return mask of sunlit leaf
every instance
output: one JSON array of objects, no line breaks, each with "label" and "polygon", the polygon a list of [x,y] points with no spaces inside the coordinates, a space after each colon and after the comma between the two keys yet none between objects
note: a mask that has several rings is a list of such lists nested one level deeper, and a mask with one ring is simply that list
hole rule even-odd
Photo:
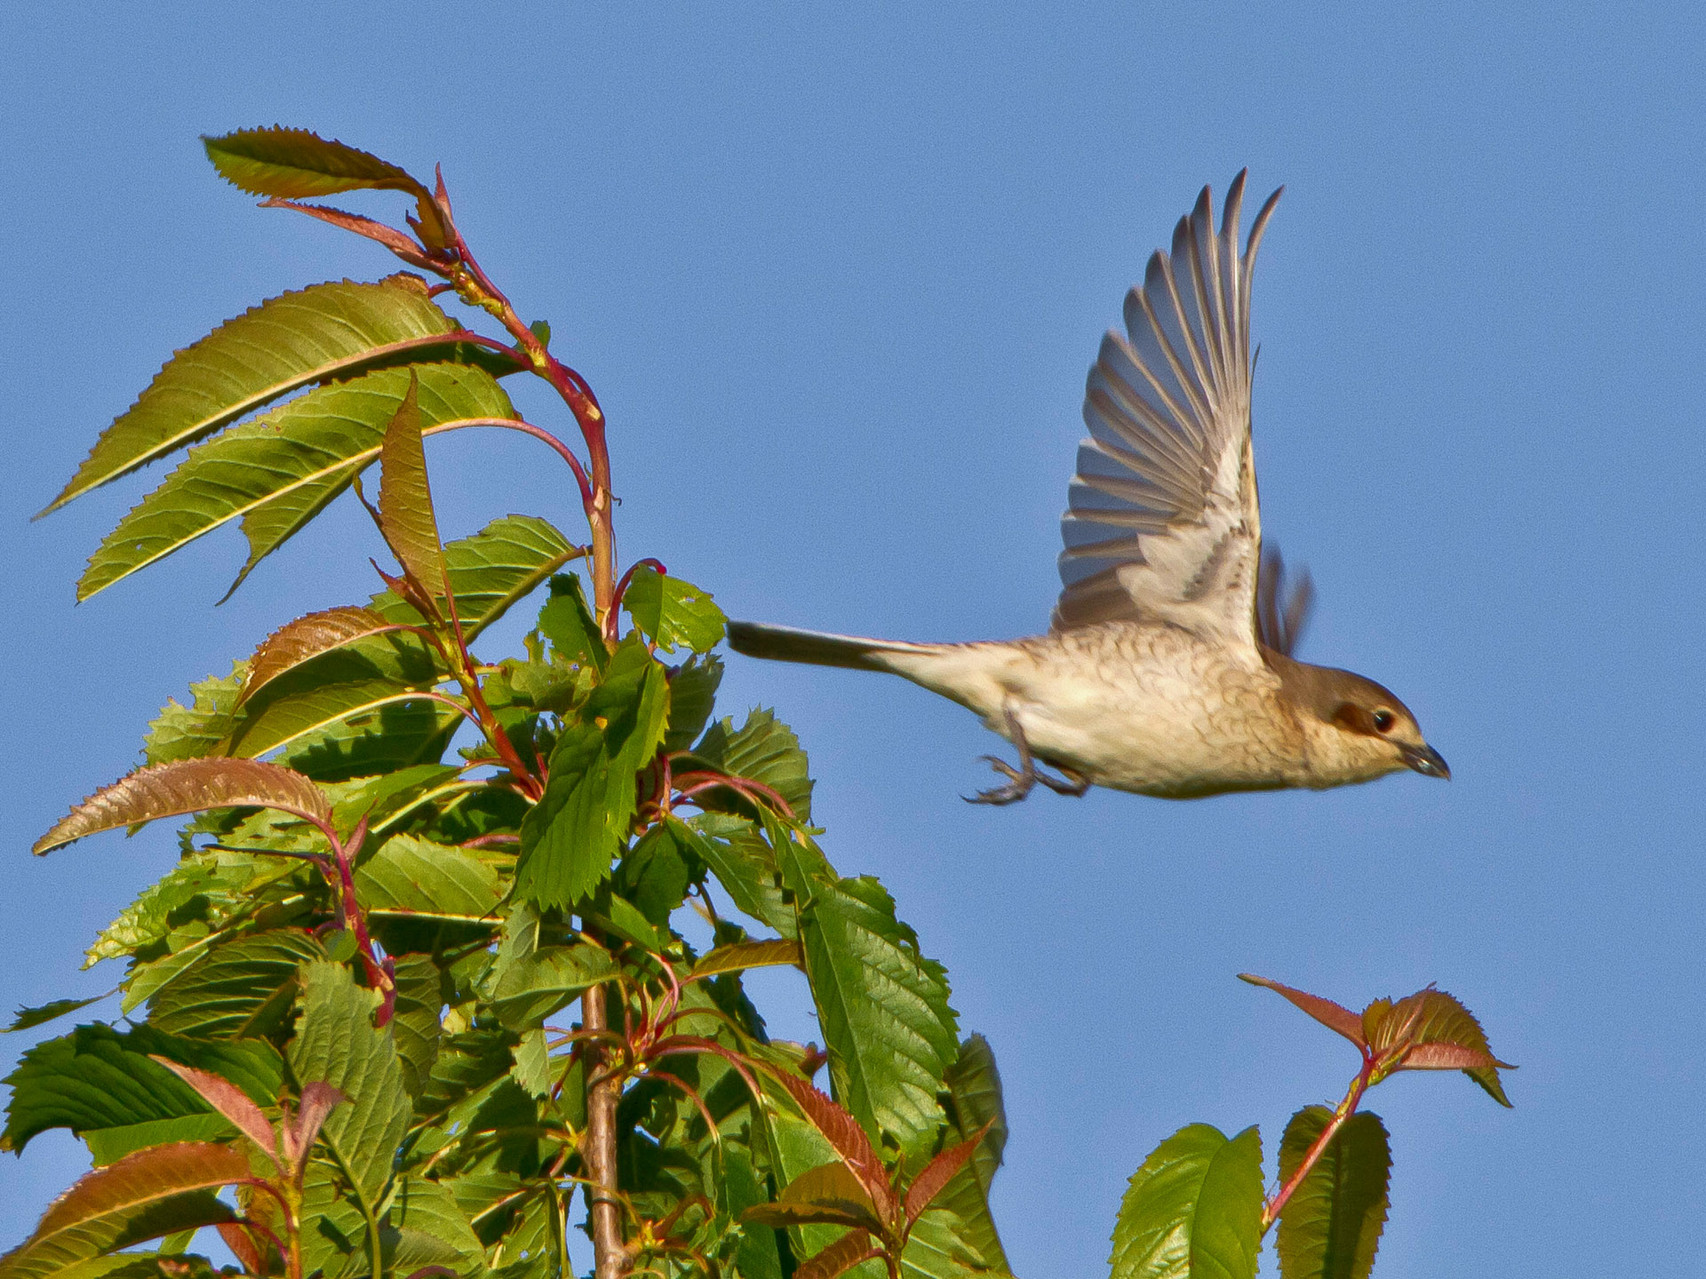
[{"label": "sunlit leaf", "polygon": [[187,1228],[212,1225],[234,1219],[232,1211],[209,1192],[249,1177],[248,1156],[232,1147],[205,1143],[177,1143],[138,1151],[113,1164],[86,1174],[53,1201],[28,1240],[0,1259],[0,1279],[43,1279],[64,1274],[73,1264]]},{"label": "sunlit leaf", "polygon": [[369,153],[334,140],[326,140],[306,129],[276,127],[239,130],[220,136],[203,136],[202,141],[208,156],[222,177],[249,194],[296,198],[320,196],[364,188],[382,188],[425,194],[427,189],[404,170]]},{"label": "sunlit leaf", "polygon": [[324,957],[325,951],[310,933],[293,929],[277,929],[237,938],[208,952],[151,994],[150,1023],[176,1034],[243,1039],[275,1031],[288,1020],[297,992],[300,965]]},{"label": "sunlit leaf", "polygon": [[866,1125],[889,1133],[908,1156],[916,1156],[933,1144],[942,1119],[937,1099],[949,1064],[958,1056],[959,1042],[944,968],[920,954],[915,933],[896,918],[892,897],[874,878],[843,878],[801,870],[808,850],[797,835],[772,840],[799,903],[799,933],[814,1001],[825,1037],[836,1095]]},{"label": "sunlit leaf", "polygon": [[321,654],[363,638],[396,629],[395,625],[367,608],[344,606],[304,615],[276,630],[258,647],[249,662],[240,700],[245,700],[276,677]]},{"label": "sunlit leaf", "polygon": [[809,822],[812,785],[807,758],[792,730],[767,709],[755,708],[738,731],[730,718],[713,725],[692,752],[729,775],[757,781],[779,793],[798,821]]},{"label": "sunlit leaf", "polygon": [[522,823],[521,855],[516,874],[517,893],[542,906],[573,907],[587,898],[608,876],[613,858],[626,839],[637,804],[636,774],[653,759],[664,730],[667,689],[663,668],[638,644],[630,641],[613,656],[602,683],[593,692],[578,721],[565,725],[552,754],[547,792]]},{"label": "sunlit leaf", "polygon": [[895,1205],[886,1170],[864,1130],[854,1116],[809,1082],[786,1070],[775,1070],[772,1075],[791,1097],[805,1117],[829,1144],[860,1184],[880,1217],[886,1218],[892,1214]]},{"label": "sunlit leaf", "polygon": [[1186,1279],[1208,1275],[1230,1279],[1252,1279],[1256,1272],[1263,1193],[1260,1141],[1254,1126],[1230,1140],[1209,1124],[1192,1124],[1174,1134],[1153,1151],[1131,1179],[1121,1205],[1113,1236],[1112,1279]]},{"label": "sunlit leaf", "polygon": [[662,575],[647,564],[635,568],[621,600],[640,631],[664,650],[671,652],[682,645],[697,653],[706,653],[722,639],[726,628],[726,618],[707,592],[679,579]]},{"label": "sunlit leaf", "polygon": [[973,1035],[961,1042],[959,1054],[944,1076],[943,1101],[950,1125],[946,1140],[967,1140],[982,1129],[983,1134],[966,1165],[955,1175],[934,1203],[955,1213],[960,1237],[994,1268],[1005,1270],[1008,1262],[988,1204],[989,1189],[1003,1156],[1008,1131],[999,1077],[992,1050],[981,1035]]},{"label": "sunlit leaf", "polygon": [[1273,980],[1249,974],[1238,974],[1241,980],[1273,990],[1318,1021],[1361,1047],[1365,1044],[1362,1018],[1345,1007],[1325,998],[1309,994]]},{"label": "sunlit leaf", "polygon": [[875,1246],[864,1231],[854,1229],[842,1238],[800,1264],[794,1271],[794,1279],[834,1279],[862,1261],[877,1254]]},{"label": "sunlit leaf", "polygon": [[441,1035],[441,1021],[444,1005],[443,974],[431,954],[406,954],[394,958],[395,1004],[391,1027],[406,1089],[412,1098],[424,1090],[439,1052]]},{"label": "sunlit leaf", "polygon": [[369,910],[400,915],[499,924],[494,912],[505,891],[497,872],[467,850],[400,833],[387,839],[372,855],[364,859],[355,876],[358,896]]},{"label": "sunlit leaf", "polygon": [[417,401],[423,432],[434,435],[469,420],[513,417],[513,406],[489,372],[463,364],[443,363],[382,370],[320,387],[191,450],[182,463],[126,515],[95,551],[77,589],[81,600],[235,519],[240,519],[251,551],[230,590],[235,590],[258,563],[297,532],[350,485],[355,476],[378,459],[386,430],[411,386],[418,383]]},{"label": "sunlit leaf", "polygon": [[[335,1088],[349,1100],[330,1113],[319,1135],[340,1178],[347,1181],[354,1199],[368,1211],[377,1212],[381,1195],[391,1176],[395,1153],[406,1129],[410,1107],[391,1034],[372,1025],[377,993],[356,987],[348,968],[321,960],[307,965],[299,1004],[301,1012],[297,1035],[288,1048],[291,1069],[298,1079],[321,1081]],[[309,1176],[303,1214],[310,1219],[338,1199],[337,1179],[319,1172],[317,1163]]]},{"label": "sunlit leaf", "polygon": [[[1283,1279],[1368,1279],[1387,1215],[1390,1150],[1386,1132],[1377,1115],[1360,1111],[1344,1123],[1283,1208],[1279,1221],[1277,1245]],[[1288,1124],[1280,1146],[1280,1181],[1288,1185],[1333,1117],[1326,1107],[1312,1106],[1296,1112]]]},{"label": "sunlit leaf", "polygon": [[222,746],[231,729],[232,717],[241,688],[243,664],[238,662],[229,676],[211,676],[190,686],[191,702],[188,707],[170,699],[150,725],[143,747],[144,762],[150,765],[223,754]]},{"label": "sunlit leaf", "polygon": [[394,363],[445,358],[455,354],[463,332],[429,297],[423,280],[401,273],[376,283],[335,282],[317,285],[265,301],[174,355],[136,402],[104,432],[72,480],[47,509],[52,510],[83,493],[224,427],[272,400],[304,386]]},{"label": "sunlit leaf", "polygon": [[1510,1106],[1497,1070],[1515,1068],[1493,1056],[1479,1021],[1458,999],[1432,987],[1394,1002],[1377,1000],[1365,1010],[1362,1021],[1371,1047],[1377,1054],[1390,1055],[1392,1064],[1381,1070],[1461,1069],[1501,1105]]},{"label": "sunlit leaf", "polygon": [[[582,552],[549,522],[532,516],[512,515],[494,520],[477,533],[445,544],[444,557],[465,639],[471,641],[504,614],[511,605],[526,596]],[[388,590],[372,597],[371,608],[391,622],[415,621],[413,610]]]},{"label": "sunlit leaf", "polygon": [[418,383],[412,374],[410,385],[385,431],[381,449],[381,481],[378,504],[380,530],[407,575],[432,599],[441,599],[446,588],[443,551],[431,497],[421,437],[423,423],[418,406]]},{"label": "sunlit leaf", "polygon": [[725,670],[718,655],[693,655],[670,675],[669,724],[662,747],[667,752],[686,750],[703,732],[714,709],[715,696]]},{"label": "sunlit leaf", "polygon": [[94,833],[141,822],[219,807],[271,807],[320,824],[329,823],[332,811],[321,791],[308,778],[283,767],[252,760],[194,759],[146,767],[92,794],[36,842],[32,850],[38,855]]},{"label": "sunlit leaf", "polygon": [[690,976],[697,978],[767,966],[790,966],[803,967],[804,962],[801,948],[797,940],[780,939],[775,940],[737,943],[715,947],[696,962]]},{"label": "sunlit leaf", "polygon": [[261,1109],[238,1087],[217,1075],[182,1064],[156,1054],[153,1059],[191,1087],[206,1104],[223,1117],[252,1142],[270,1159],[276,1160],[279,1149],[277,1135]]},{"label": "sunlit leaf", "polygon": [[550,596],[539,613],[539,631],[550,643],[556,654],[572,663],[589,664],[602,671],[609,658],[600,630],[584,594],[579,577],[572,574],[561,574],[550,579]]}]

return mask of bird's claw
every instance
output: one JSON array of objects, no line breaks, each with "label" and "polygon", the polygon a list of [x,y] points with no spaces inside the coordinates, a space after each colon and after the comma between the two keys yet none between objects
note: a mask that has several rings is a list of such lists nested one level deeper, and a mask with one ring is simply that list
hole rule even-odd
[{"label": "bird's claw", "polygon": [[961,797],[970,803],[1005,805],[1025,799],[1039,777],[1033,767],[1021,772],[997,757],[986,755],[981,757],[991,765],[993,769],[1010,779],[1007,784],[979,792],[974,796]]}]

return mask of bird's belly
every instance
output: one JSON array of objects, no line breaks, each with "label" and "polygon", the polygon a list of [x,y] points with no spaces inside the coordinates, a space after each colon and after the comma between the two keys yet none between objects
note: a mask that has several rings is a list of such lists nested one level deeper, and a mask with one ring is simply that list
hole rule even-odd
[{"label": "bird's belly", "polygon": [[[1188,798],[1240,790],[1264,789],[1294,784],[1300,762],[1275,717],[1273,698],[1265,684],[1238,671],[1206,672],[1188,667],[1176,675],[1151,669],[1135,680],[1126,670],[1114,678],[1085,679],[1081,664],[1061,677],[1051,678],[1046,670],[1032,688],[1016,689],[1009,703],[1034,754],[1044,762],[1071,769],[1098,786],[1172,798]],[[1005,724],[991,721],[991,727],[1005,734]]]}]

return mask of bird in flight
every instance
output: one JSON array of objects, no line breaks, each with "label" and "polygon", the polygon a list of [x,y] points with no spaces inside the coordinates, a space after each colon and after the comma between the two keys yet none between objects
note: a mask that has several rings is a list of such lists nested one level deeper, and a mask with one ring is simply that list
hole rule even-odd
[{"label": "bird in flight", "polygon": [[1406,768],[1430,777],[1449,778],[1447,763],[1424,739],[1414,716],[1388,689],[1352,672],[1299,662],[1291,656],[1312,600],[1307,577],[1287,594],[1278,553],[1264,555],[1251,438],[1250,282],[1257,251],[1281,192],[1275,190],[1257,213],[1241,253],[1238,241],[1246,174],[1240,173],[1229,190],[1219,231],[1208,187],[1176,228],[1170,253],[1156,252],[1124,303],[1125,337],[1109,331],[1090,372],[1083,412],[1091,436],[1081,443],[1063,524],[1062,589],[1046,635],[1009,641],[931,644],[873,639],[731,621],[730,646],[752,656],[896,674],[971,709],[1018,750],[1017,766],[986,756],[1006,781],[973,800],[1000,805],[1023,799],[1038,782],[1061,794],[1081,795],[1092,785],[1179,800],[1245,790],[1330,787],[1363,782]]}]

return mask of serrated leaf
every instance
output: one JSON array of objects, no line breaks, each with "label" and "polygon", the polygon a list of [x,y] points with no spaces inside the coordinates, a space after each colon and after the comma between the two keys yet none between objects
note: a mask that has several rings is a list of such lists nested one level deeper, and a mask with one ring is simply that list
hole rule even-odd
[{"label": "serrated leaf", "polygon": [[[893,900],[874,878],[817,880],[799,910],[799,928],[809,982],[825,1038],[836,1096],[871,1130],[887,1132],[910,1158],[932,1146],[942,1119],[936,1099],[949,1064],[957,1057],[959,1046],[945,969],[920,954],[914,932],[895,917]],[[799,846],[788,842],[782,846],[794,854]]]},{"label": "serrated leaf", "polygon": [[716,947],[696,961],[690,976],[695,979],[767,966],[804,966],[803,954],[798,940],[778,939],[765,941],[735,943]]},{"label": "serrated leaf", "polygon": [[1431,987],[1396,1002],[1377,1000],[1365,1010],[1362,1020],[1371,1047],[1379,1056],[1391,1055],[1392,1065],[1382,1065],[1381,1077],[1391,1070],[1461,1069],[1501,1105],[1510,1106],[1497,1071],[1514,1067],[1494,1057],[1482,1028],[1472,1013],[1455,997]]},{"label": "serrated leaf", "polygon": [[655,930],[668,930],[671,914],[683,904],[690,885],[704,873],[704,867],[681,842],[666,823],[651,827],[621,858],[612,881],[612,890],[637,908]]},{"label": "serrated leaf", "polygon": [[1331,1000],[1310,994],[1273,980],[1245,973],[1239,975],[1241,980],[1275,991],[1316,1020],[1361,1047],[1366,1043],[1362,1018],[1347,1008]]},{"label": "serrated leaf", "polygon": [[501,953],[494,966],[486,993],[501,1024],[516,1030],[531,1028],[591,988],[615,977],[617,970],[614,962],[603,949],[584,944],[572,946],[547,946],[510,959]]},{"label": "serrated leaf", "polygon": [[321,824],[331,822],[331,809],[321,791],[307,778],[284,767],[252,760],[195,759],[145,767],[92,794],[36,842],[32,851],[39,855],[93,833],[162,818],[222,807],[271,807]]},{"label": "serrated leaf", "polygon": [[381,481],[378,504],[380,531],[406,573],[431,599],[441,599],[447,589],[442,545],[433,508],[421,437],[422,420],[418,405],[418,380],[412,372],[410,385],[386,429],[381,448]]},{"label": "serrated leaf", "polygon": [[469,922],[501,922],[493,915],[505,891],[497,872],[468,850],[404,834],[392,836],[362,862],[355,875],[358,898],[369,911]]},{"label": "serrated leaf", "polygon": [[990,1187],[1003,1155],[1008,1130],[994,1055],[982,1035],[972,1035],[961,1043],[959,1055],[945,1075],[942,1100],[950,1123],[944,1140],[967,1140],[982,1129],[983,1135],[966,1166],[956,1174],[934,1204],[952,1212],[957,1222],[957,1236],[993,1269],[1006,1270],[1009,1264],[987,1202]]},{"label": "serrated leaf", "polygon": [[574,908],[596,890],[610,872],[612,860],[625,843],[637,804],[636,775],[653,759],[663,734],[668,689],[663,669],[638,643],[628,642],[614,654],[601,682],[582,709],[580,721],[565,726],[552,753],[546,793],[523,821],[515,890],[522,898],[546,907]]},{"label": "serrated leaf", "polygon": [[741,912],[768,925],[787,938],[797,937],[797,915],[792,903],[784,894],[774,853],[751,820],[711,812],[694,817],[688,824],[673,816],[667,819],[671,831],[710,869]]},{"label": "serrated leaf", "polygon": [[351,484],[356,475],[379,458],[386,429],[412,385],[418,383],[417,402],[424,433],[435,434],[472,419],[509,418],[515,413],[508,397],[488,372],[465,364],[442,363],[380,370],[320,387],[195,448],[161,484],[133,508],[100,544],[77,587],[82,600],[234,519],[240,519],[251,551],[230,590],[234,591],[261,560],[284,543]]},{"label": "serrated leaf", "polygon": [[[292,1072],[298,1080],[328,1083],[349,1100],[332,1111],[320,1131],[320,1140],[361,1204],[375,1214],[391,1173],[396,1150],[406,1130],[410,1108],[391,1034],[373,1027],[373,1015],[378,999],[376,993],[356,987],[348,968],[318,960],[305,966],[297,1035],[288,1048]],[[314,1206],[324,1206],[333,1184],[311,1177],[303,1214],[309,1218]]]},{"label": "serrated leaf", "polygon": [[726,618],[709,593],[680,579],[662,575],[647,564],[635,567],[621,601],[640,631],[664,650],[671,652],[682,645],[697,653],[707,653],[722,639],[726,629]]},{"label": "serrated leaf", "polygon": [[727,774],[756,781],[776,791],[788,805],[795,820],[809,823],[812,786],[807,756],[800,747],[797,736],[768,709],[756,707],[739,730],[734,730],[732,719],[725,719],[712,726],[692,752]]},{"label": "serrated leaf", "polygon": [[190,686],[191,703],[188,707],[170,699],[151,723],[143,747],[144,764],[151,765],[222,754],[222,745],[231,730],[232,718],[241,688],[243,664],[235,662],[230,676],[211,676]]},{"label": "serrated leaf", "polygon": [[274,631],[257,649],[249,661],[239,700],[245,700],[276,677],[324,653],[367,637],[397,629],[397,625],[366,608],[343,606],[304,615]]},{"label": "serrated leaf", "polygon": [[171,358],[133,406],[102,433],[90,454],[48,510],[222,428],[272,400],[309,384],[347,377],[382,365],[455,356],[464,331],[429,298],[424,281],[401,273],[376,283],[330,282],[273,298],[229,321]]},{"label": "serrated leaf", "polygon": [[966,1166],[986,1134],[987,1129],[974,1133],[965,1140],[945,1149],[931,1160],[916,1176],[907,1190],[904,1202],[905,1214],[909,1223],[917,1220],[938,1198],[947,1187],[952,1178]]},{"label": "serrated leaf", "polygon": [[273,1031],[286,1022],[297,993],[299,968],[305,963],[324,958],[325,951],[309,933],[292,929],[278,929],[237,938],[200,957],[153,993],[150,1002],[150,1023],[170,1033],[218,1038],[245,1038]]},{"label": "serrated leaf", "polygon": [[229,183],[250,194],[292,198],[313,197],[366,188],[395,189],[427,197],[426,188],[403,169],[369,153],[334,140],[326,140],[306,129],[276,127],[239,130],[220,136],[203,136],[202,141],[210,161]]},{"label": "serrated leaf", "polygon": [[1129,1182],[1113,1233],[1112,1279],[1200,1279],[1204,1276],[1254,1279],[1259,1249],[1263,1186],[1259,1135],[1253,1126],[1230,1140],[1209,1124],[1192,1124],[1171,1136],[1152,1152]]},{"label": "serrated leaf", "polygon": [[439,1052],[444,1004],[443,974],[431,955],[405,954],[394,958],[395,1003],[391,1026],[406,1091],[416,1098],[425,1090]]},{"label": "serrated leaf", "polygon": [[280,1149],[277,1135],[261,1109],[239,1088],[219,1076],[154,1055],[152,1059],[190,1086],[205,1104],[224,1118],[275,1163]]},{"label": "serrated leaf", "polygon": [[720,658],[714,654],[692,656],[670,675],[669,725],[662,747],[667,752],[685,751],[702,733],[714,709],[715,696],[721,681],[724,669]]},{"label": "serrated leaf", "polygon": [[877,1214],[885,1218],[891,1216],[896,1205],[886,1169],[856,1117],[808,1081],[785,1069],[772,1071],[775,1079],[789,1095],[805,1117],[827,1143],[864,1189]]},{"label": "serrated leaf", "polygon": [[[1277,1245],[1283,1279],[1368,1279],[1388,1212],[1390,1150],[1386,1130],[1376,1115],[1362,1111],[1351,1116],[1337,1132],[1284,1207],[1279,1220]],[[1305,1156],[1332,1120],[1332,1112],[1321,1105],[1298,1110],[1288,1124],[1280,1146],[1280,1181],[1289,1185]]]},{"label": "serrated leaf", "polygon": [[[445,1185],[416,1176],[400,1177],[388,1216],[388,1225],[402,1233],[399,1250],[393,1259],[398,1261],[399,1273],[405,1273],[404,1264],[431,1264],[422,1260],[422,1240],[431,1240],[447,1251],[449,1257],[442,1262],[460,1270],[472,1262],[484,1271],[485,1250],[451,1191]],[[405,1263],[398,1258],[412,1259]]]},{"label": "serrated leaf", "polygon": [[159,1056],[212,1073],[237,1085],[249,1099],[265,1104],[275,1100],[282,1080],[282,1060],[263,1040],[209,1041],[174,1036],[148,1024],[123,1033],[98,1023],[32,1046],[5,1081],[10,1088],[6,1124],[0,1148],[20,1152],[33,1137],[52,1128],[65,1128],[95,1145],[102,1133],[193,1118],[202,1136],[224,1135],[229,1129],[190,1088],[152,1058]]},{"label": "serrated leaf", "polygon": [[231,1221],[235,1214],[209,1192],[249,1177],[248,1156],[232,1147],[202,1143],[177,1143],[140,1151],[85,1175],[54,1200],[27,1241],[0,1259],[0,1279],[44,1279],[63,1275],[74,1264],[179,1230]]}]

